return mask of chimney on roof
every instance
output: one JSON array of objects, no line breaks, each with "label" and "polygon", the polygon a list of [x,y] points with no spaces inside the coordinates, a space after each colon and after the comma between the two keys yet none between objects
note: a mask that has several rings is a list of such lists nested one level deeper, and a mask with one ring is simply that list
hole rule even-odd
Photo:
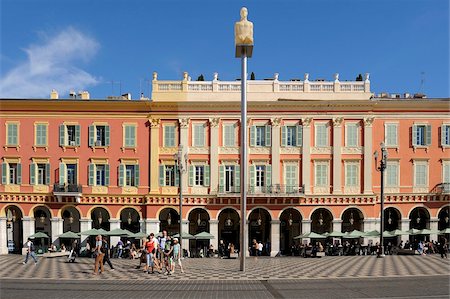
[{"label": "chimney on roof", "polygon": [[50,94],[50,99],[59,99],[59,95],[57,91],[54,89],[53,88]]},{"label": "chimney on roof", "polygon": [[78,96],[83,100],[88,100],[90,99],[90,95],[88,91],[81,91]]},{"label": "chimney on roof", "polygon": [[122,94],[122,98],[126,100],[131,100],[131,93],[124,93],[126,94]]}]

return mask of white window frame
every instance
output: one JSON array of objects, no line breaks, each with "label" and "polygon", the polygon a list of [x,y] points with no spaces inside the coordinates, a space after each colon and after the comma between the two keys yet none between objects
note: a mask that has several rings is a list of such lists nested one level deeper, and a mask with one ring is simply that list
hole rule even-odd
[{"label": "white window frame", "polygon": [[[258,147],[265,147],[267,143],[266,138],[266,125],[255,125],[255,146]],[[262,128],[262,135],[261,144],[258,144],[258,128]],[[255,183],[256,185],[256,180]]]},{"label": "white window frame", "polygon": [[[204,186],[205,178],[205,165],[203,164],[194,164],[194,171],[193,186],[198,187],[202,187]],[[200,170],[201,168],[201,172]]]},{"label": "white window frame", "polygon": [[[429,184],[429,165],[428,161],[418,160],[414,160],[413,163],[413,188],[428,188]],[[422,185],[417,185],[417,166],[421,165],[419,166],[425,166],[425,183]]]},{"label": "white window frame", "polygon": [[[177,126],[174,124],[165,124],[161,127],[163,127],[163,147],[169,147],[167,148],[177,147],[178,145],[176,144],[177,136],[177,129],[176,131]],[[173,128],[173,145],[167,145],[166,142],[166,129],[170,127]]]},{"label": "white window frame", "polygon": [[[34,125],[34,147],[47,147],[48,145],[49,135],[48,137],[49,131],[49,124],[44,122],[35,122]],[[38,127],[41,126],[45,126],[45,144],[38,144]]]},{"label": "white window frame", "polygon": [[[359,187],[360,185],[360,163],[357,161],[346,161],[347,162],[344,162],[345,183],[344,181],[345,187]],[[356,181],[355,184],[348,184],[349,173],[348,172],[348,167],[351,167],[349,166],[356,167],[355,177]]]},{"label": "white window frame", "polygon": [[[352,148],[360,146],[359,145],[359,141],[360,127],[358,122],[350,122],[345,124],[345,146],[348,147],[352,147]],[[349,127],[351,126],[356,128],[356,130],[355,135],[356,133],[355,140],[355,145],[349,145],[349,141],[348,143],[349,137]]]},{"label": "white window frame", "polygon": [[[123,126],[123,148],[137,148],[138,144],[138,135],[137,124],[135,123],[124,123]],[[126,128],[128,127],[134,127],[134,145],[127,145],[126,142]],[[96,135],[96,131],[95,129],[95,133]]]},{"label": "white window frame", "polygon": [[[5,123],[6,131],[5,138],[6,138],[4,147],[16,147],[16,148],[20,147],[20,122],[18,121],[8,121],[6,122]],[[17,135],[16,133],[17,140],[16,144],[9,144],[8,140],[9,138],[9,125],[16,125],[17,127]]]},{"label": "white window frame", "polygon": [[[223,130],[222,135],[222,146],[227,147],[235,147],[236,145],[236,123],[224,123],[222,127]],[[226,135],[227,137],[226,131],[227,129],[225,128],[231,128],[232,133],[233,131],[232,137],[233,135],[233,142],[229,144],[227,144],[226,139],[227,141]]]},{"label": "white window frame", "polygon": [[[442,160],[442,183],[450,183],[450,160]],[[445,169],[447,166],[449,174],[447,180],[445,180],[446,177],[445,173]]]},{"label": "white window frame", "polygon": [[[386,147],[389,148],[398,148],[398,131],[399,125],[398,123],[390,122],[386,122],[384,125],[384,142]],[[395,144],[392,144],[388,142],[388,127],[390,126],[395,126]]]},{"label": "white window frame", "polygon": [[[286,127],[286,147],[294,147],[298,146],[297,143],[297,130],[298,126],[294,124],[287,124]],[[288,139],[289,133],[289,128],[293,129],[292,144],[290,144],[288,143],[289,137]]]},{"label": "white window frame", "polygon": [[[329,126],[330,126],[328,122],[317,122],[315,123],[314,124],[314,136],[315,134],[314,145],[316,147],[328,147],[329,145]],[[318,128],[322,126],[326,127],[325,128],[325,144],[318,144]]]},{"label": "white window frame", "polygon": [[[223,170],[224,180],[223,178],[224,188],[225,192],[231,192],[235,190],[236,185],[236,181],[235,177],[236,173],[236,165],[234,164],[225,164]],[[227,177],[228,177],[227,173],[229,173],[230,184],[228,186],[227,183]],[[226,170],[229,169],[228,171]]]},{"label": "white window frame", "polygon": [[[386,168],[385,172],[384,183],[386,188],[399,188],[400,186],[400,164],[398,160],[388,160],[386,164]],[[387,167],[388,168],[389,166],[393,166],[394,165],[397,167],[396,182],[394,185],[389,184]]]}]

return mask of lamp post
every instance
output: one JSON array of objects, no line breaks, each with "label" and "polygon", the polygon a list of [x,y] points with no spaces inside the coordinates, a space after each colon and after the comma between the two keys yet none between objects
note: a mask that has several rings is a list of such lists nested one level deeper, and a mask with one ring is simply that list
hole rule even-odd
[{"label": "lamp post", "polygon": [[383,141],[380,145],[381,149],[381,153],[380,166],[377,165],[378,156],[378,152],[376,150],[374,154],[375,160],[375,164],[376,170],[380,172],[381,180],[380,201],[380,247],[381,249],[377,257],[384,257],[383,233],[384,229],[384,172],[386,168],[386,162],[388,154],[387,150]]},{"label": "lamp post", "polygon": [[180,143],[178,150],[178,151],[174,156],[175,161],[178,171],[178,175],[179,181],[178,179],[179,189],[179,240],[180,250],[183,257],[182,244],[182,203],[183,199],[182,194],[183,190],[182,189],[182,174],[186,171],[187,165],[187,153],[183,158],[183,147]]},{"label": "lamp post", "polygon": [[241,119],[240,144],[241,192],[241,212],[240,235],[240,247],[239,251],[240,261],[240,270],[245,272],[245,256],[247,251],[246,238],[246,212],[247,190],[247,107],[246,91],[247,85],[247,58],[252,58],[253,46],[253,23],[247,20],[248,12],[247,8],[242,7],[240,11],[241,20],[235,23],[235,58],[241,58]]}]

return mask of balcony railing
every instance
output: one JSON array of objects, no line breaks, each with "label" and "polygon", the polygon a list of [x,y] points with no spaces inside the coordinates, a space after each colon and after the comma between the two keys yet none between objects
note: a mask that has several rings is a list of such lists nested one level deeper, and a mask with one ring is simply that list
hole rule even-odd
[{"label": "balcony railing", "polygon": [[[275,184],[275,185],[259,187],[253,186],[248,186],[248,194],[253,195],[263,195],[267,194],[274,195],[291,195],[304,194],[304,185],[301,186],[297,185],[287,185]],[[240,193],[240,188],[233,187],[227,188],[224,186],[219,186],[218,191],[219,194],[236,194]]]},{"label": "balcony railing", "polygon": [[60,193],[82,193],[82,185],[70,184],[54,184],[54,187],[53,192]]},{"label": "balcony railing", "polygon": [[450,194],[450,183],[441,183],[436,186],[436,192],[434,193],[441,194]]}]

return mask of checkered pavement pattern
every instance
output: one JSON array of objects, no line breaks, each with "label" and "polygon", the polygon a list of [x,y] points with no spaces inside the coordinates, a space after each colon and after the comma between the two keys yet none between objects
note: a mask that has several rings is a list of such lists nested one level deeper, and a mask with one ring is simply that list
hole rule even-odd
[{"label": "checkered pavement pattern", "polygon": [[221,280],[269,280],[276,279],[283,280],[333,278],[412,276],[450,275],[450,259],[441,259],[439,255],[417,256],[387,256],[383,258],[377,258],[373,256],[345,256],[314,258],[286,257],[275,258],[261,257],[256,258],[252,257],[246,259],[246,273],[239,272],[239,260],[214,258],[184,259],[182,264],[186,273],[181,273],[177,266],[175,273],[170,276],[158,273],[150,274],[144,273],[142,267],[136,270],[139,260],[119,259],[111,259],[115,270],[111,271],[109,266],[105,263],[105,272],[100,275],[93,275],[94,259],[88,258],[77,258],[75,263],[68,263],[66,258],[60,257],[49,258],[39,257],[37,266],[31,259],[26,266],[22,264],[24,257],[15,255],[1,255],[0,260],[0,278],[46,279],[59,280],[67,279],[72,280],[184,280],[208,281]]}]

